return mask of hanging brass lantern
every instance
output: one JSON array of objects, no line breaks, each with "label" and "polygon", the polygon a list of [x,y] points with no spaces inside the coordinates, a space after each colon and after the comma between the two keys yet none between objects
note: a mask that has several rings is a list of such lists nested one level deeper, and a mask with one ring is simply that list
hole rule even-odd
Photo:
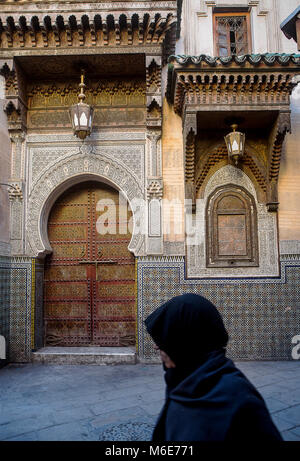
[{"label": "hanging brass lantern", "polygon": [[233,131],[224,137],[227,147],[229,159],[232,159],[236,165],[238,164],[239,160],[241,160],[244,154],[245,140],[245,134],[237,131],[236,130],[238,126],[237,124],[232,124],[231,127]]},{"label": "hanging brass lantern", "polygon": [[83,102],[85,99],[85,95],[83,91],[86,86],[84,83],[84,69],[81,72],[81,83],[79,84],[80,92],[78,96],[79,103],[75,104],[70,107],[70,115],[74,134],[78,137],[83,140],[90,135],[92,130],[93,114],[93,108],[89,105]]}]

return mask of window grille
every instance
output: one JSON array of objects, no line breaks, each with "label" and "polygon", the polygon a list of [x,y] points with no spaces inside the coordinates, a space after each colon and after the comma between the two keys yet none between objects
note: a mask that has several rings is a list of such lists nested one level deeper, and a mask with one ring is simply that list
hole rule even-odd
[{"label": "window grille", "polygon": [[241,55],[250,53],[250,48],[249,31],[250,33],[249,18],[247,15],[215,15],[215,21],[214,26],[215,34],[215,47],[216,55],[220,56]]}]

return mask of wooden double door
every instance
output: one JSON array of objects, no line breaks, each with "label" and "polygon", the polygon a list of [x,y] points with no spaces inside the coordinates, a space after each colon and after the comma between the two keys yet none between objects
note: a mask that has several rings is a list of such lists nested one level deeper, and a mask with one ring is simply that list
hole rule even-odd
[{"label": "wooden double door", "polygon": [[126,346],[135,344],[136,313],[135,304],[135,262],[134,257],[127,248],[131,237],[129,222],[131,215],[126,202],[119,203],[119,192],[103,183],[90,182],[76,185],[60,196],[51,211],[48,222],[48,235],[54,253],[47,257],[45,266],[44,299],[45,344],[55,346]]}]

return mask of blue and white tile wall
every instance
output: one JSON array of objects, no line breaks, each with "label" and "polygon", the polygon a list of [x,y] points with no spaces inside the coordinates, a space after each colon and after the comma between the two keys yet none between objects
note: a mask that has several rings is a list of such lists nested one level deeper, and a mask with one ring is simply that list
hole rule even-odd
[{"label": "blue and white tile wall", "polygon": [[230,336],[230,340],[227,351],[229,356],[234,359],[247,360],[291,360],[292,338],[300,332],[300,256],[286,256],[281,261],[281,277],[273,278],[241,279],[185,279],[185,262],[183,257],[142,258],[138,258],[137,270],[138,296],[138,333],[139,355],[143,361],[157,356],[152,342],[143,325],[143,320],[158,306],[174,296],[188,292],[200,294],[212,301],[221,313]]}]

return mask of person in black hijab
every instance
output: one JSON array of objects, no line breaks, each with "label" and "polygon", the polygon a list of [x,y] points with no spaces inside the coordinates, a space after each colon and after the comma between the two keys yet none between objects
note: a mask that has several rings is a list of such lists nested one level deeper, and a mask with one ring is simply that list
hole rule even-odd
[{"label": "person in black hijab", "polygon": [[145,321],[146,328],[160,351],[165,370],[166,392],[166,401],[160,414],[152,437],[152,441],[240,441],[244,440],[263,441],[282,441],[281,436],[273,422],[262,397],[256,389],[230,359],[225,356],[228,337],[221,315],[213,304],[202,296],[191,294],[185,294],[173,298],[150,314]]}]

